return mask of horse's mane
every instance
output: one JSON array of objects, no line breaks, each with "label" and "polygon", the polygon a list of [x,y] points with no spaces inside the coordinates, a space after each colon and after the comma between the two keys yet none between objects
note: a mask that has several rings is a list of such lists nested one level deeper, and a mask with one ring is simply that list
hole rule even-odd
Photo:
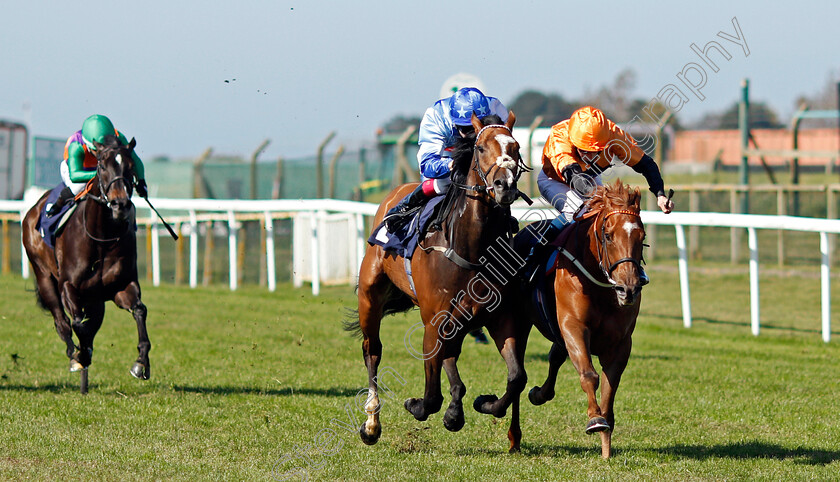
[{"label": "horse's mane", "polygon": [[592,196],[586,201],[586,205],[590,211],[598,212],[620,210],[633,210],[638,211],[640,207],[641,194],[639,188],[632,188],[628,185],[622,183],[621,180],[617,180],[612,185],[606,184],[597,188]]},{"label": "horse's mane", "polygon": [[[477,133],[473,132],[464,137],[458,137],[454,145],[452,146],[451,157],[453,161],[453,165],[451,177],[454,182],[462,184],[466,182],[474,151],[475,142]],[[502,125],[503,123],[500,117],[496,115],[490,115],[481,119],[484,126],[491,125]]]}]

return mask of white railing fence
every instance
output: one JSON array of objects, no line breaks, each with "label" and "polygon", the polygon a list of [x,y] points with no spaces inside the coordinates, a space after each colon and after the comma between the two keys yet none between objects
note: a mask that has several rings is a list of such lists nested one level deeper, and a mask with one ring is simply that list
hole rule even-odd
[{"label": "white railing fence", "polygon": [[[354,253],[349,258],[349,271],[357,273],[366,248],[367,234],[363,218],[373,216],[378,208],[376,204],[337,200],[253,200],[163,199],[151,199],[156,208],[172,213],[180,213],[189,220],[189,278],[191,287],[197,287],[198,251],[198,216],[213,213],[227,215],[231,290],[237,290],[237,240],[238,224],[236,213],[262,213],[265,220],[265,247],[268,288],[273,292],[276,288],[275,248],[272,218],[290,213],[297,219],[306,217],[309,236],[306,254],[313,294],[317,295],[320,290],[323,263],[328,260],[336,243],[348,243]],[[675,226],[683,320],[685,328],[692,324],[685,226],[745,228],[748,233],[750,285],[750,310],[752,334],[758,335],[760,330],[758,247],[756,229],[783,230],[818,233],[820,237],[821,261],[821,305],[822,339],[828,343],[831,332],[830,261],[828,234],[840,234],[840,221],[836,220],[783,216],[677,212],[666,215],[660,212],[642,211],[642,219],[646,224]],[[160,249],[159,236],[169,236],[159,225],[153,225],[152,248],[153,284],[157,286],[160,282]],[[23,216],[31,203],[21,201],[0,201],[0,211],[19,213]],[[350,215],[342,218],[347,221],[344,234],[338,235],[330,231],[326,223],[335,214]],[[533,219],[534,209],[522,205],[513,207],[512,214],[520,219],[526,218]],[[138,215],[154,216],[143,201],[137,201]],[[22,256],[21,272],[25,278],[29,276],[29,262]],[[296,269],[293,277],[295,286],[302,286],[303,275]],[[307,239],[295,236],[296,245]]]}]

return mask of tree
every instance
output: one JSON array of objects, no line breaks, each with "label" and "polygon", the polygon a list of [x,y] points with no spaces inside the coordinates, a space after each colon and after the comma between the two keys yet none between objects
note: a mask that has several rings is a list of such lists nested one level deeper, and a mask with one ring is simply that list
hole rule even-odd
[{"label": "tree", "polygon": [[[751,129],[760,128],[778,128],[783,126],[779,121],[778,116],[775,111],[764,102],[751,102],[749,112],[749,126]],[[739,103],[735,102],[721,114],[721,118],[718,127],[720,129],[738,129]]]},{"label": "tree", "polygon": [[526,90],[518,95],[509,107],[517,115],[517,125],[524,126],[528,126],[539,114],[544,117],[542,126],[550,126],[569,118],[577,105],[568,102],[559,94],[547,94],[534,90]]},{"label": "tree", "polygon": [[411,125],[413,125],[419,129],[422,118],[419,116],[415,116],[395,115],[384,124],[382,128],[383,133],[390,134],[401,134]]}]

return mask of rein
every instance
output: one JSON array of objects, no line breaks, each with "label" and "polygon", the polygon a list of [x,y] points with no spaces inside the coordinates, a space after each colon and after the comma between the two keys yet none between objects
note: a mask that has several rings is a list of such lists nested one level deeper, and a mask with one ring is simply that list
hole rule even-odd
[{"label": "rein", "polygon": [[[101,159],[97,159],[97,168],[96,177],[100,192],[98,195],[94,195],[89,192],[79,201],[89,199],[98,203],[110,209],[114,201],[108,199],[107,194],[115,183],[122,182],[125,186],[127,193],[129,184],[124,176],[119,176],[114,178],[106,185],[103,183],[101,174],[103,170]],[[88,229],[86,220],[87,206],[82,211],[82,222],[85,233],[92,240],[103,243],[108,243],[118,241],[126,234],[131,227],[131,223],[126,220],[126,229],[118,236],[111,238],[100,238],[93,235]]]},{"label": "rein", "polygon": [[[486,172],[481,169],[478,164],[478,152],[474,147],[472,165],[471,169],[477,173],[483,184],[470,185],[453,182],[452,185],[462,190],[475,192],[479,194],[487,194],[494,189],[488,182],[487,177],[495,167],[502,167],[495,164],[489,168]],[[533,170],[525,164],[521,157],[516,162],[517,172],[514,179],[514,183],[518,182],[523,172],[529,172]],[[499,124],[492,124],[483,127],[477,132],[475,144],[486,129],[493,128],[503,128],[512,136],[511,130],[507,126]],[[520,191],[517,197],[525,197],[527,202],[531,200],[525,194]],[[491,198],[492,203],[496,203],[495,199]]]},{"label": "rein", "polygon": [[[605,224],[608,217],[619,214],[630,215],[636,217],[641,218],[640,214],[637,210],[622,209],[607,212],[601,221],[601,227],[599,236],[595,236],[598,242],[598,264],[607,280],[607,282],[603,282],[596,279],[583,265],[575,256],[563,247],[558,247],[558,251],[562,254],[592,282],[598,286],[606,288],[614,288],[618,283],[611,277],[611,273],[621,264],[627,262],[633,263],[640,269],[642,269],[640,261],[631,257],[622,258],[606,267],[609,262],[606,250]],[[593,212],[591,211],[580,216],[577,220],[582,220],[600,215],[600,212]],[[597,222],[597,217],[594,222],[596,234],[598,233]]]},{"label": "rein", "polygon": [[[422,241],[418,244],[425,252],[436,251],[441,252],[448,259],[461,268],[473,271],[479,271],[483,269],[483,265],[470,262],[458,254],[454,249],[455,216],[450,211],[448,225],[447,246],[423,246]],[[483,184],[470,185],[452,182],[450,186],[466,191],[472,191],[478,194],[488,195],[494,189],[488,182],[487,177],[495,167],[502,167],[495,163],[486,172],[481,169],[478,162],[478,150],[473,147],[472,165],[471,169],[477,173]],[[517,183],[523,172],[528,172],[532,170],[524,162],[520,157],[516,162],[517,172],[513,182]],[[476,135],[476,145],[482,133],[489,128],[502,128],[511,133],[510,129],[504,125],[492,124],[483,127]],[[509,208],[498,203],[491,195],[492,208],[500,208],[507,209],[505,214],[509,216]],[[523,197],[531,204],[530,199],[519,191],[518,196]]]}]

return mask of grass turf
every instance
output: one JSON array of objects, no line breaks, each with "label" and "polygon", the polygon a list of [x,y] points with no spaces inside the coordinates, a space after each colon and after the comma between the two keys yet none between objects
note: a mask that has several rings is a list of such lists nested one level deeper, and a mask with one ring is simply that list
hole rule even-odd
[{"label": "grass turf", "polygon": [[[391,367],[406,383],[390,378],[391,397],[383,396],[381,441],[371,448],[362,444],[356,432],[364,414],[354,410],[356,393],[367,384],[359,342],[340,331],[346,308],[355,306],[355,296],[349,287],[323,288],[321,297],[282,284],[275,294],[249,285],[233,293],[222,287],[192,289],[170,286],[144,289],[144,300],[149,309],[152,379],[142,383],[127,373],[136,356],[136,331],[132,317],[109,304],[102,330],[96,338],[89,396],[78,394],[78,374],[67,373],[68,363],[49,316],[36,307],[30,281],[10,276],[0,278],[0,428],[0,479],[124,480],[128,479],[267,480],[279,474],[292,480],[379,479],[623,480],[629,477],[662,480],[820,480],[840,478],[840,439],[837,395],[840,382],[840,333],[835,327],[831,344],[822,343],[819,333],[819,280],[813,277],[767,276],[762,277],[762,335],[754,338],[749,331],[748,279],[745,270],[693,272],[691,279],[695,326],[682,328],[676,273],[663,264],[651,267],[653,283],[646,288],[632,355],[617,396],[613,459],[600,460],[598,436],[585,436],[585,398],[570,362],[561,367],[555,400],[536,408],[522,398],[523,452],[517,455],[506,454],[508,420],[477,414],[470,405],[476,395],[503,391],[506,368],[494,347],[466,342],[459,366],[469,394],[465,397],[466,427],[452,434],[441,425],[442,412],[418,423],[402,407],[403,399],[422,395],[423,365],[407,353],[402,338],[419,317],[416,311],[383,321],[384,367]],[[530,387],[544,381],[549,343],[533,331],[526,360]],[[341,426],[353,416],[352,433]]]}]

